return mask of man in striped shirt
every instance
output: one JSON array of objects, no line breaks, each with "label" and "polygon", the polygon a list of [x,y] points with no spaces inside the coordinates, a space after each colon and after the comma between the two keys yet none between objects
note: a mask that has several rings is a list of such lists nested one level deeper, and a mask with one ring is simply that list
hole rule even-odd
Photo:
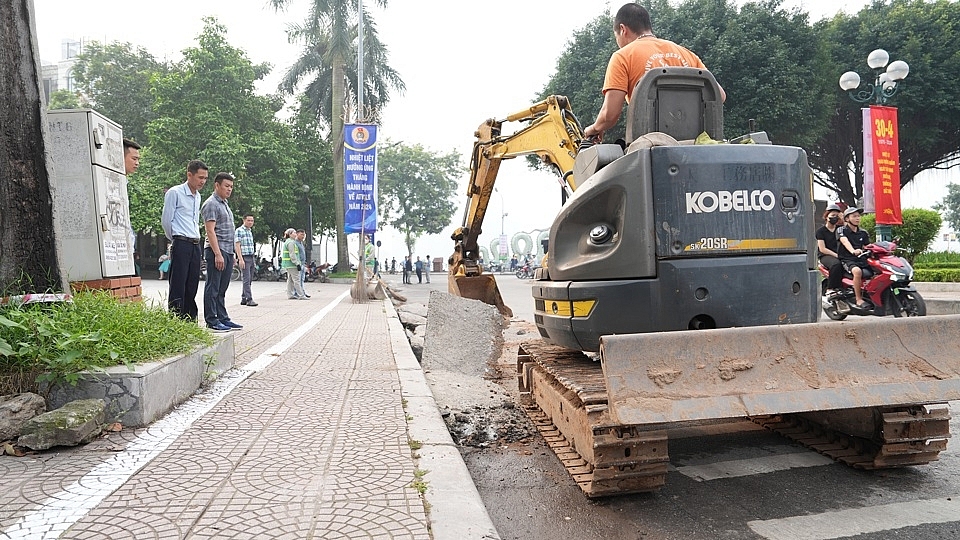
[{"label": "man in striped shirt", "polygon": [[255,220],[253,215],[249,214],[244,216],[242,225],[235,230],[235,252],[238,256],[237,261],[242,274],[242,281],[243,285],[242,290],[241,305],[252,307],[259,305],[253,300],[251,289],[252,276],[256,266],[255,247],[252,233],[252,229]]}]

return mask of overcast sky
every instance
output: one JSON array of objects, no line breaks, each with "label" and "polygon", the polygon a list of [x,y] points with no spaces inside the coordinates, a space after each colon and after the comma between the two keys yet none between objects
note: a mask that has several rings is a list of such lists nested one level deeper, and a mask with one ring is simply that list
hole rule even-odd
[{"label": "overcast sky", "polygon": [[[374,7],[373,0],[364,0],[364,8],[373,12],[381,41],[388,46],[390,63],[406,83],[406,93],[394,96],[384,112],[381,137],[410,144],[419,143],[437,152],[458,151],[467,165],[475,129],[485,118],[504,116],[527,107],[555,70],[557,60],[572,33],[599,15],[621,6],[623,0],[490,0],[467,3],[448,0],[390,0],[385,11]],[[35,0],[38,45],[44,62],[58,62],[63,38],[129,42],[143,47],[159,58],[178,59],[180,50],[194,45],[205,16],[215,16],[227,29],[228,41],[246,51],[253,63],[268,62],[274,66],[274,72],[258,88],[264,92],[274,92],[280,77],[295,60],[301,46],[287,43],[286,26],[302,20],[309,0],[291,0],[287,11],[276,12],[263,0],[166,0],[162,2],[138,2],[103,0],[95,4],[66,0]],[[481,239],[486,245],[500,233],[501,211],[509,214],[503,221],[507,234],[549,227],[560,203],[556,181],[550,174],[530,172],[521,159],[503,165]],[[864,0],[791,0],[785,5],[802,7],[814,21],[840,11],[855,12],[868,3]],[[945,195],[945,175],[903,191],[904,206],[928,206]],[[453,250],[449,232],[420,239],[416,254],[446,257]],[[379,235],[384,244],[380,257],[401,256],[404,252],[399,236],[389,232]],[[455,222],[459,226],[465,197],[458,192]],[[579,118],[586,125],[594,119]]]}]

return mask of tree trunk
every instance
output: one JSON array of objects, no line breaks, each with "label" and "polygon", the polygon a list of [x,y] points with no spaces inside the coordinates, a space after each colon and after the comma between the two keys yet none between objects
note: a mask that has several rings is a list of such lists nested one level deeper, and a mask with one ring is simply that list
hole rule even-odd
[{"label": "tree trunk", "polygon": [[335,215],[338,260],[337,271],[349,271],[350,267],[347,240],[345,232],[344,169],[344,152],[343,139],[344,129],[343,106],[344,96],[343,63],[340,59],[336,59],[333,66],[332,83],[332,126],[331,135],[333,139],[333,169],[334,173]]},{"label": "tree trunk", "polygon": [[58,266],[49,175],[47,169],[42,125],[40,71],[37,49],[33,35],[35,26],[33,0],[0,0],[0,83],[0,200],[0,296],[37,292],[62,291],[63,285]]}]

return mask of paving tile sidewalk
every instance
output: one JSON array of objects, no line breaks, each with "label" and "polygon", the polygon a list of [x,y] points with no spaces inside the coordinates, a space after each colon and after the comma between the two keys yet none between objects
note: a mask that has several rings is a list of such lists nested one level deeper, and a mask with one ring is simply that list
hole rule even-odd
[{"label": "paving tile sidewalk", "polygon": [[[149,428],[126,430],[82,447],[21,458],[0,457],[0,538],[142,539],[271,538],[307,539],[312,538],[497,538],[460,456],[442,425],[418,365],[407,345],[391,305],[378,301],[357,305],[342,296],[348,286],[323,286],[310,301],[290,301],[281,295],[258,298],[261,306],[253,310],[232,309],[233,319],[246,327],[236,335],[237,366],[209,389]],[[415,485],[423,460],[431,471],[425,476],[429,513]],[[412,401],[414,413],[403,410]]]}]

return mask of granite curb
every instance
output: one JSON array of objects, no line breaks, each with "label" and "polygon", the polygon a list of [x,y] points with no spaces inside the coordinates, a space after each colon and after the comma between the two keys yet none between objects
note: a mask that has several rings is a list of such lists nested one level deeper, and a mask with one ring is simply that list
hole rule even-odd
[{"label": "granite curb", "polygon": [[429,510],[428,514],[433,540],[500,539],[496,530],[464,461],[443,420],[421,367],[410,347],[398,315],[391,302],[386,299],[383,303],[387,315],[391,344],[401,385],[401,392],[407,417],[408,438],[423,444],[418,451],[417,468],[427,471],[423,478],[427,485],[425,497]]}]

